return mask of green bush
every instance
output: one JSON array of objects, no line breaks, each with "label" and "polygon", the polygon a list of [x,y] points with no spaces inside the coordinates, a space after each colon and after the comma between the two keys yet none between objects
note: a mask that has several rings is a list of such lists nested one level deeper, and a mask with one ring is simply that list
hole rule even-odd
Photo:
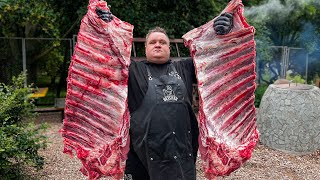
[{"label": "green bush", "polygon": [[267,89],[268,87],[268,85],[258,85],[257,89],[256,87],[255,96],[255,103],[254,101],[255,107],[259,108],[258,107],[260,106],[261,100],[263,96],[263,95]]},{"label": "green bush", "polygon": [[46,137],[40,134],[46,129],[46,125],[37,126],[29,121],[29,119],[35,116],[30,111],[33,107],[32,102],[27,98],[31,91],[31,87],[24,87],[24,75],[21,75],[16,78],[14,77],[11,85],[0,84],[0,156],[0,175],[1,179],[20,179],[24,174],[21,167],[31,166],[38,169],[42,168],[45,159],[38,154],[38,150],[46,147]]},{"label": "green bush", "polygon": [[291,73],[292,74],[288,73],[287,72],[287,76],[286,79],[292,81],[294,83],[301,83],[301,84],[305,83],[305,79],[303,79],[301,75],[297,74],[298,75],[294,75]]}]

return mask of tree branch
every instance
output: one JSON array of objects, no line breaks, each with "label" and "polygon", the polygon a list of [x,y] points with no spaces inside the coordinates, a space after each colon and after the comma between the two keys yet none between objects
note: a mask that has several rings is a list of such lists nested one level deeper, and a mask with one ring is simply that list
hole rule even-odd
[{"label": "tree branch", "polygon": [[[58,46],[52,46],[48,49],[47,49],[40,54],[35,57],[34,56],[34,60],[37,60],[48,54],[50,52],[55,48]],[[61,38],[65,38],[73,29],[77,24],[80,19],[80,16],[78,16],[78,17],[74,22],[70,28],[68,30]]]}]

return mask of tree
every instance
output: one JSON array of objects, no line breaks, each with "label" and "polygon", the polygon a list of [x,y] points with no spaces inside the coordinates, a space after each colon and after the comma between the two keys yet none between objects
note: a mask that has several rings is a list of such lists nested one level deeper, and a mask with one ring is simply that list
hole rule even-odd
[{"label": "tree", "polygon": [[40,0],[16,0],[18,1],[11,0],[7,0],[0,6],[2,13],[0,17],[0,23],[3,28],[1,28],[1,33],[6,37],[31,37],[42,36],[42,37],[46,35],[50,37],[59,37],[59,31],[56,25],[59,14],[58,12],[54,12],[50,7],[48,1]]},{"label": "tree", "polygon": [[[145,37],[145,36],[149,29],[158,26],[163,27],[167,32],[170,38],[181,38],[183,34],[196,27],[198,27],[212,19],[214,17],[218,15],[223,8],[222,6],[213,6],[215,5],[212,0],[205,0],[201,1],[199,0],[193,1],[181,0],[183,1],[169,0],[162,1],[144,0],[145,1],[139,0],[130,1],[122,0],[111,0],[107,2],[111,7],[111,12],[116,16],[122,20],[128,22],[134,26],[134,37]],[[136,46],[137,52],[139,56],[144,56],[144,45],[138,46],[140,45]],[[189,56],[189,52],[186,48],[182,48],[182,56]],[[227,2],[222,3],[216,3],[219,4],[226,4]]]},{"label": "tree", "polygon": [[[320,14],[319,7],[319,1],[311,0],[306,1],[292,0],[270,0],[265,3],[255,7],[249,8],[246,14],[252,25],[256,27],[257,31],[256,37],[258,48],[263,49],[264,52],[271,52],[269,47],[273,45],[275,46],[304,47],[309,54],[314,53],[319,44],[317,36],[317,32],[319,28],[319,23],[316,23]],[[270,71],[275,73],[275,76],[269,80],[261,79],[269,84],[278,78],[280,70],[280,62],[279,58],[275,58],[266,53],[260,57],[262,59],[260,67],[268,67]],[[290,64],[295,69],[297,69],[298,64]],[[260,73],[266,69],[259,69]],[[311,32],[310,29],[314,29]]]},{"label": "tree", "polygon": [[[6,0],[0,7],[1,14],[0,17],[1,34],[6,37],[60,37],[58,22],[60,16],[59,12],[55,12],[50,6],[49,1],[39,0]],[[36,79],[36,66],[36,57],[45,45],[42,44],[38,41],[33,41],[28,43],[27,60],[28,58],[29,79]],[[4,57],[5,61],[10,61],[13,65],[16,62],[21,62],[21,46],[19,41],[15,40],[9,40],[8,42],[11,53],[6,53],[7,57]],[[11,74],[5,78],[9,78],[13,75]],[[6,67],[0,67],[3,68],[8,68]]]},{"label": "tree", "polygon": [[134,37],[144,37],[149,29],[156,26],[160,26],[166,29],[168,33],[171,38],[179,38],[188,31],[205,23],[210,20],[220,12],[215,10],[210,0],[200,1],[178,1],[174,0],[158,1],[149,0],[143,1],[139,0],[131,1],[119,0],[117,1],[109,1],[111,8],[112,13],[121,19],[130,23],[135,26]]},{"label": "tree", "polygon": [[[0,8],[4,15],[0,17],[0,24],[3,28],[1,34],[7,37],[71,37],[72,34],[76,34],[79,27],[80,21],[87,9],[88,2],[80,1],[76,2],[64,1],[60,0],[56,1],[50,0],[45,1],[43,0],[38,1],[32,0],[6,0]],[[107,2],[112,6],[111,11],[121,19],[135,25],[134,37],[145,37],[147,30],[155,26],[161,26],[166,28],[171,38],[181,38],[182,35],[193,28],[201,25],[210,20],[219,13],[222,9],[213,6],[213,1],[208,0],[202,1],[150,1],[152,0],[143,1],[139,0],[131,1],[120,0],[116,1],[111,0]],[[36,80],[38,64],[41,60],[46,61],[45,56],[54,48],[60,46],[59,42],[41,44],[35,41],[29,41],[27,54],[29,74],[29,79]],[[10,53],[17,56],[13,58],[11,57],[6,58],[6,61],[19,62],[22,56],[18,53]],[[10,45],[10,49],[16,52],[20,52],[19,45],[16,41],[15,45]]]}]

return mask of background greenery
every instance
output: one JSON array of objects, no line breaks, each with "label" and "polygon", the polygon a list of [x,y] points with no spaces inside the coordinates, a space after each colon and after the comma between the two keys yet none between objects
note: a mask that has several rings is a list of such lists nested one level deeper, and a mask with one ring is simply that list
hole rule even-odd
[{"label": "background greenery", "polygon": [[[316,0],[243,0],[245,7],[245,15],[249,23],[255,27],[256,31],[258,77],[258,84],[270,84],[279,78],[281,49],[276,51],[270,46],[304,47],[304,53],[309,53],[309,60],[308,83],[313,83],[318,76],[320,67],[320,48],[319,28],[320,2]],[[0,36],[4,37],[65,38],[70,38],[78,33],[80,22],[87,10],[88,1],[39,0],[0,0]],[[168,32],[170,38],[179,38],[188,31],[205,23],[218,15],[229,2],[224,0],[197,0],[191,1],[183,0],[179,1],[173,0],[158,1],[150,0],[109,0],[108,3],[111,7],[112,13],[121,19],[135,25],[134,37],[143,37],[150,28],[157,26],[164,27]],[[37,87],[50,86],[47,98],[39,99],[38,104],[51,104],[55,97],[65,96],[67,71],[70,61],[71,53],[68,42],[56,40],[51,41],[29,40],[27,44],[27,56],[28,82],[33,82]],[[21,73],[21,42],[17,40],[0,41],[1,50],[0,82],[9,83],[12,76]],[[305,71],[300,62],[293,62],[291,66],[292,72],[291,76],[304,75]],[[183,49],[183,56],[188,56],[188,49]]]},{"label": "background greenery", "polygon": [[[78,33],[81,20],[87,10],[88,1],[68,0],[0,0],[0,37],[6,37],[7,39],[0,39],[0,98],[0,177],[11,179],[17,178],[13,164],[27,164],[40,168],[43,164],[43,160],[37,153],[39,149],[45,147],[45,138],[40,135],[44,127],[37,127],[26,122],[31,116],[30,111],[33,107],[27,97],[31,90],[30,87],[24,88],[22,83],[23,77],[12,78],[21,73],[22,65],[21,40],[8,38],[18,37],[29,38],[71,38]],[[312,83],[319,77],[320,69],[320,37],[320,0],[243,0],[245,7],[245,15],[249,23],[255,27],[256,31],[255,37],[257,45],[257,73],[259,73],[258,86],[255,93],[256,97],[255,104],[258,108],[262,97],[269,84],[273,83],[279,76],[281,51],[270,48],[274,46],[303,47],[305,52],[309,54],[309,60],[308,83]],[[109,0],[108,3],[111,7],[111,12],[117,17],[134,25],[134,37],[144,37],[148,30],[156,26],[161,26],[167,30],[170,38],[179,38],[188,31],[205,23],[218,15],[229,2],[225,0],[165,0],[161,1],[147,0]],[[67,72],[72,52],[70,52],[69,41],[57,40],[46,41],[34,39],[26,41],[27,53],[28,82],[40,87],[49,86],[49,91],[46,98],[37,99],[37,103],[51,106],[55,97],[65,97]],[[302,76],[305,72],[300,63],[296,62],[291,64],[293,71],[288,75],[289,79],[305,82]],[[185,48],[184,52],[189,52]]]},{"label": "background greenery", "polygon": [[46,137],[41,135],[46,128],[45,124],[37,126],[31,121],[34,116],[31,111],[34,106],[28,97],[31,91],[31,87],[24,87],[24,76],[20,75],[19,77],[13,77],[11,85],[0,84],[0,161],[0,179],[24,179],[26,176],[25,172],[23,168],[27,165],[39,169],[44,165],[44,159],[38,154],[38,150],[46,147]]}]

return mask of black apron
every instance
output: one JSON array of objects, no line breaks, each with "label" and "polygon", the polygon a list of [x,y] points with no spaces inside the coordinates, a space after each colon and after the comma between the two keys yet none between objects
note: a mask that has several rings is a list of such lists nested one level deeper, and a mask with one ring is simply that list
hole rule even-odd
[{"label": "black apron", "polygon": [[[131,149],[128,155],[127,165],[131,163],[130,167],[126,167],[126,174],[129,173],[134,177],[140,177],[133,180],[151,179],[152,180],[196,180],[195,166],[193,154],[190,118],[191,101],[189,100],[185,85],[172,63],[170,63],[171,72],[167,75],[163,75],[158,78],[153,78],[147,65],[147,69],[149,80],[147,92],[141,105],[136,111],[131,114],[130,129]],[[141,162],[143,169],[139,172],[138,164],[137,160]]]}]

